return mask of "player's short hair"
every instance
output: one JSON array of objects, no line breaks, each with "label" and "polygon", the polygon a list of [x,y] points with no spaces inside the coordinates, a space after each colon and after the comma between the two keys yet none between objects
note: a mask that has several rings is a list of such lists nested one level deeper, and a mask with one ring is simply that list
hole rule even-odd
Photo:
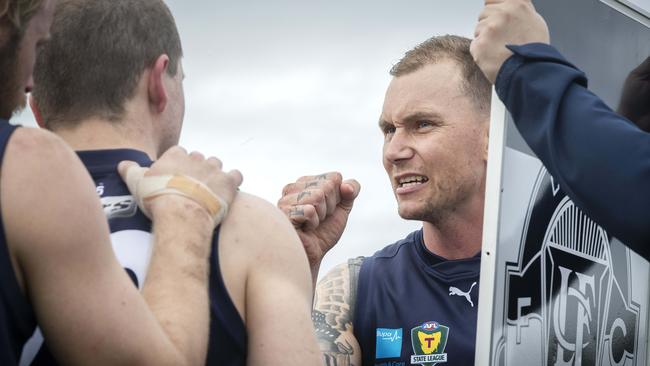
[{"label": "player's short hair", "polygon": [[0,19],[7,19],[15,32],[17,31],[21,38],[24,30],[32,17],[40,8],[44,0],[0,0]]},{"label": "player's short hair", "polygon": [[461,87],[463,92],[471,99],[479,111],[489,113],[491,96],[491,85],[475,62],[470,52],[470,46],[471,40],[464,37],[453,35],[433,36],[432,37],[405,53],[404,57],[391,68],[390,73],[392,76],[397,77],[417,71],[427,65],[436,63],[442,60],[453,60],[458,64],[462,72],[463,80]]},{"label": "player's short hair", "polygon": [[175,76],[182,53],[181,41],[172,14],[162,0],[59,0],[51,29],[51,40],[40,50],[35,66],[33,95],[46,127],[52,129],[61,126],[72,127],[85,118],[97,117],[112,121],[120,121],[125,111],[125,104],[134,94],[138,83],[144,71],[152,66],[160,55],[169,55],[168,75]]}]

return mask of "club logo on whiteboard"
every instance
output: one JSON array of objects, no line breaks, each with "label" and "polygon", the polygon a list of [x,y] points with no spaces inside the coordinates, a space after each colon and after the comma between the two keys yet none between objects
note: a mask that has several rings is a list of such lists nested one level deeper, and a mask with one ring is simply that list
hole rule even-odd
[{"label": "club logo on whiteboard", "polygon": [[498,344],[497,365],[509,365],[507,359],[541,360],[543,366],[637,365],[635,355],[637,349],[640,305],[631,300],[629,257],[612,253],[611,242],[615,239],[586,215],[565,195],[544,168],[541,169],[532,195],[522,236],[518,261],[506,265],[506,291],[503,334]]}]

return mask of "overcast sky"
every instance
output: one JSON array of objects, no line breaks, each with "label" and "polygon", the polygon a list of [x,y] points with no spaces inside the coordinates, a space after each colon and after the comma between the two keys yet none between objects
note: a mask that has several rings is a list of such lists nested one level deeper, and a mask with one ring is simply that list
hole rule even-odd
[{"label": "overcast sky", "polygon": [[[371,254],[421,226],[418,222],[408,222],[399,218],[389,182],[381,164],[382,136],[377,125],[385,90],[390,80],[388,69],[409,49],[433,35],[450,34],[471,35],[483,2],[479,0],[416,0],[298,1],[292,0],[258,1],[168,0],[168,4],[175,16],[184,46],[186,113],[181,143],[184,147],[219,157],[227,169],[238,168],[244,175],[244,190],[276,203],[283,186],[301,176],[339,170],[344,177],[357,179],[363,185],[347,229],[338,246],[327,255],[321,268],[321,274],[350,257]],[[27,111],[12,121],[33,126],[31,113]]]}]

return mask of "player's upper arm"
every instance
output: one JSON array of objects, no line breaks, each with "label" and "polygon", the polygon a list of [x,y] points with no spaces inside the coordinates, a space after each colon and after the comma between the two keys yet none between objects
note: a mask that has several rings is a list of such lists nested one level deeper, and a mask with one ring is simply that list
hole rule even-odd
[{"label": "player's upper arm", "polygon": [[306,256],[298,237],[288,220],[279,210],[269,203],[251,195],[240,193],[234,201],[229,214],[221,229],[220,245],[238,245],[246,255],[241,264],[246,266],[245,301],[245,319],[248,335],[248,365],[314,365],[320,363],[320,356],[314,335],[310,317],[312,294],[311,278]]},{"label": "player's upper arm", "polygon": [[312,316],[320,348],[326,365],[338,366],[361,365],[361,350],[353,331],[353,314],[356,295],[357,278],[363,258],[359,257],[337,266],[328,272],[317,284]]},{"label": "player's upper arm", "polygon": [[[2,168],[1,187],[2,212],[10,250],[24,281],[24,286],[49,346],[62,364],[124,364],[143,363],[139,357],[149,353],[168,354],[165,340],[152,335],[163,335],[157,322],[115,258],[109,242],[109,230],[91,179],[74,153],[59,139],[46,131],[22,128],[14,133],[7,148]],[[145,353],[146,346],[154,348]]]}]

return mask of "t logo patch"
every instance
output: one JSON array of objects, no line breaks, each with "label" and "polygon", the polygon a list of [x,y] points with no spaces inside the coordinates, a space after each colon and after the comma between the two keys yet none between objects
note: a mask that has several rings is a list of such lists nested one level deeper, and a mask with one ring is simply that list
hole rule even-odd
[{"label": "t logo patch", "polygon": [[402,339],[403,332],[401,328],[397,329],[381,328],[377,328],[376,333],[376,352],[375,359],[386,358],[397,358],[401,357]]},{"label": "t logo patch", "polygon": [[430,321],[412,329],[411,332],[411,339],[414,353],[411,357],[411,365],[433,366],[439,363],[443,363],[447,362],[447,355],[444,351],[447,343],[449,332],[449,328],[434,321]]}]

